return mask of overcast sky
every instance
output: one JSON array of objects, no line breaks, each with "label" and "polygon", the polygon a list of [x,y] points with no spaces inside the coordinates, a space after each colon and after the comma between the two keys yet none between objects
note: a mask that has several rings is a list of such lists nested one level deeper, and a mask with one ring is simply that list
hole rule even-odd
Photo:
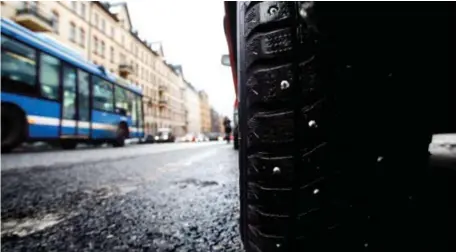
[{"label": "overcast sky", "polygon": [[203,89],[208,93],[210,102],[219,113],[232,117],[235,94],[230,70],[220,64],[221,55],[228,53],[223,27],[223,20],[224,10],[222,1],[204,1],[206,2],[179,0],[169,1],[165,0],[145,1],[131,0],[127,1],[133,25],[139,32],[139,36],[152,42],[157,41],[162,41],[166,59],[173,64],[182,64],[185,77],[198,89]]}]

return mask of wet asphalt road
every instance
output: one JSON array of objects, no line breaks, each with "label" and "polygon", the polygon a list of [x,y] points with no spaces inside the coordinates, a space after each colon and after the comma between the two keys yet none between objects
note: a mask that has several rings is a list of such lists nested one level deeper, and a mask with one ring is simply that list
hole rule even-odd
[{"label": "wet asphalt road", "polygon": [[238,230],[238,187],[237,152],[233,150],[231,144],[217,143],[186,143],[143,145],[133,145],[118,149],[110,148],[84,149],[69,151],[51,151],[2,155],[1,202],[2,251],[242,251]]}]

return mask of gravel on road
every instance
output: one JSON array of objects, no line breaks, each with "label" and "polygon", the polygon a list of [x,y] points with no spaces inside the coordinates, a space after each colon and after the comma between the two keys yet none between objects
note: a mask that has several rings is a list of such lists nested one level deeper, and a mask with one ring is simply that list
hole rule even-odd
[{"label": "gravel on road", "polygon": [[2,251],[242,251],[238,228],[239,211],[238,198],[238,169],[237,152],[233,150],[231,145],[220,143],[200,143],[190,144],[135,145],[117,149],[112,148],[32,153],[19,153],[2,156],[2,204],[1,208],[2,228]]}]

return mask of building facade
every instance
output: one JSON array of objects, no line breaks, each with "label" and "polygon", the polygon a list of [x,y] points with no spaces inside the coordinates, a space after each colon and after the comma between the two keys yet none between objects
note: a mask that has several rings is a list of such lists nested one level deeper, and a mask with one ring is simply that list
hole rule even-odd
[{"label": "building facade", "polygon": [[223,127],[223,119],[220,118],[224,118],[214,109],[212,108],[210,109],[211,113],[211,132],[224,132]]},{"label": "building facade", "polygon": [[186,83],[187,87],[186,90],[186,94],[187,116],[187,132],[196,134],[201,133],[202,126],[201,125],[201,119],[200,100],[198,91],[193,87],[191,83],[187,82]]},{"label": "building facade", "polygon": [[180,135],[184,133],[186,117],[185,112],[184,96],[185,87],[181,73],[163,60],[163,52],[161,48],[157,50],[152,49],[153,44],[139,38],[138,32],[133,29],[126,3],[112,4],[103,3],[98,1],[43,1],[23,2],[15,1],[9,2],[1,1],[1,16],[12,20],[33,31],[44,33],[69,47],[87,59],[111,72],[123,77],[142,88],[144,96],[144,105],[145,129],[146,133],[153,134],[160,128],[166,127],[174,130],[176,135]]},{"label": "building facade", "polygon": [[211,131],[211,110],[208,98],[208,96],[205,91],[199,91],[200,106],[201,122],[201,133],[206,133]]}]

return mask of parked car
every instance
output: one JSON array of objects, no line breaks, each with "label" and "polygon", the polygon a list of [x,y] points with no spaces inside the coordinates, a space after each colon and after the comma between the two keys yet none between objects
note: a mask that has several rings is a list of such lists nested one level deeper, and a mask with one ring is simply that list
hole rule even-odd
[{"label": "parked car", "polygon": [[140,143],[143,144],[147,144],[154,143],[155,141],[155,136],[151,134],[147,134],[144,138],[141,139]]},{"label": "parked car", "polygon": [[207,134],[206,135],[209,141],[218,141],[220,136],[220,133],[216,132],[211,132]]},{"label": "parked car", "polygon": [[174,142],[175,140],[175,136],[170,128],[160,128],[154,138],[156,142]]},{"label": "parked car", "polygon": [[456,133],[456,73],[454,69],[456,42],[453,35],[456,28],[454,20],[455,6],[453,2],[400,4],[384,2],[373,5],[369,3],[312,2],[225,1],[224,25],[229,54],[222,57],[222,65],[231,66],[233,85],[237,100],[239,117],[237,130],[233,130],[233,134],[238,134],[239,158],[232,162],[239,165],[239,232],[246,252],[259,251],[304,251],[365,250],[378,251],[407,250],[438,251],[455,244],[448,237],[453,237],[451,228],[450,209],[446,196],[452,188],[443,186],[433,191],[438,182],[434,176],[436,172],[430,166],[429,144],[435,134]]},{"label": "parked car", "polygon": [[206,135],[202,134],[198,134],[196,138],[196,141],[199,142],[209,141],[209,139]]},{"label": "parked car", "polygon": [[196,142],[196,138],[195,134],[191,133],[189,133],[185,135],[182,140],[184,142]]}]

